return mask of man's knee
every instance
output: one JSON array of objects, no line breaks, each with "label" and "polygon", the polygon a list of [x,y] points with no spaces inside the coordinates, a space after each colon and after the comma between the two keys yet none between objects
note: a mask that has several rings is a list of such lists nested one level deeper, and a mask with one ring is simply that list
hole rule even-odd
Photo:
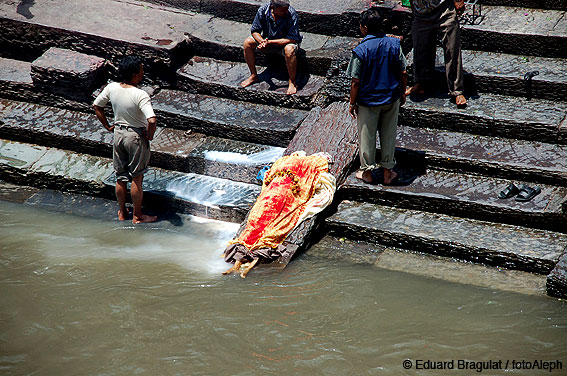
[{"label": "man's knee", "polygon": [[257,47],[257,43],[254,38],[250,37],[247,37],[245,40],[243,45],[244,49],[254,49]]},{"label": "man's knee", "polygon": [[284,48],[284,53],[287,58],[290,58],[296,55],[297,44],[287,44]]}]

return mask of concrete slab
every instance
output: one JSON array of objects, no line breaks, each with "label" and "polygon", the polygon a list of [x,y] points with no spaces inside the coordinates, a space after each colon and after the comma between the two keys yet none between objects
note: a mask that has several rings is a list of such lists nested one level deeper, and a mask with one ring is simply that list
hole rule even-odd
[{"label": "concrete slab", "polygon": [[342,202],[334,215],[327,219],[326,223],[334,236],[346,236],[355,240],[363,240],[406,249],[414,250],[512,269],[528,271],[534,273],[547,274],[557,263],[567,244],[567,235],[555,232],[527,229],[523,227],[498,224],[412,210],[407,210],[356,202]]},{"label": "concrete slab", "polygon": [[498,193],[512,182],[518,185],[525,184],[534,186],[533,183],[514,180],[508,180],[429,169],[426,175],[420,176],[410,186],[389,186],[365,184],[351,175],[341,188],[339,192],[342,199],[363,201],[390,205],[402,208],[427,211],[481,220],[505,223],[562,232],[567,232],[567,217],[562,211],[561,205],[566,196],[566,188],[546,185],[538,185],[543,192],[528,202],[516,202],[513,198],[504,200],[498,198]]},{"label": "concrete slab", "polygon": [[[152,166],[185,172],[190,172],[254,184],[258,184],[255,178],[259,170],[273,159],[283,154],[284,149],[265,145],[227,139],[196,133],[188,133],[175,129],[159,128],[152,142]],[[102,127],[94,115],[14,101],[0,100],[0,130],[3,138],[24,142],[30,142],[50,147],[56,147],[81,153],[89,153],[93,155],[111,158],[113,135]]]},{"label": "concrete slab", "polygon": [[519,98],[486,93],[481,93],[480,96],[474,96],[469,98],[466,109],[459,109],[451,102],[447,96],[411,96],[400,112],[400,123],[408,126],[444,129],[488,136],[528,140],[541,142],[567,144],[567,134],[561,126],[567,114],[567,103],[547,100]]},{"label": "concrete slab", "polygon": [[396,138],[398,146],[407,149],[424,151],[429,165],[466,173],[474,172],[501,178],[525,180],[537,183],[552,184],[567,187],[567,146],[527,141],[482,136],[428,129],[399,126]]},{"label": "concrete slab", "polygon": [[[184,91],[162,90],[152,98],[152,103],[156,112],[169,126],[181,129],[238,140],[283,147],[287,146],[299,124],[300,124],[309,112],[228,99],[189,93]],[[199,67],[192,67],[191,73],[204,75],[213,74],[215,64],[207,65],[205,60],[198,65],[209,68],[209,72],[199,71]],[[224,81],[216,85],[223,88],[228,78],[223,79],[220,72],[215,78]],[[250,90],[233,85],[229,87],[239,93]],[[204,79],[198,83],[214,86]],[[233,65],[230,63],[219,63],[218,66]],[[197,80],[201,77],[192,76]],[[234,72],[228,68],[228,72]]]},{"label": "concrete slab", "polygon": [[245,88],[240,87],[240,83],[250,75],[248,68],[245,63],[230,62],[201,57],[194,57],[178,71],[178,79],[177,86],[183,90],[203,94],[235,99],[252,102],[308,110],[315,105],[317,94],[324,84],[324,77],[309,75],[297,75],[298,90],[296,95],[286,95],[288,83],[287,73],[270,69],[259,70],[260,82]]}]

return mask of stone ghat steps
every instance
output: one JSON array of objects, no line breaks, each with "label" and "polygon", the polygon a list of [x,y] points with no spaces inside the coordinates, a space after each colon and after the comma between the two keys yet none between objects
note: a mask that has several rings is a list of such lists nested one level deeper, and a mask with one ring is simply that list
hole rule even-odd
[{"label": "stone ghat steps", "polygon": [[187,129],[213,136],[282,147],[287,146],[301,123],[308,115],[307,111],[284,108],[190,93],[181,91],[163,90],[152,97],[152,104],[157,115],[169,127],[186,130]]},{"label": "stone ghat steps", "polygon": [[473,135],[469,134],[422,128],[399,126],[396,138],[396,145],[406,150],[425,152],[424,160],[427,166],[434,168],[441,168],[455,172],[474,173],[503,179],[522,180],[540,184],[548,184],[560,186],[567,186],[567,146],[502,138]]},{"label": "stone ghat steps", "polygon": [[[468,50],[462,50],[463,67],[465,71],[465,90],[472,94],[480,92],[495,93],[500,95],[526,97],[554,100],[567,101],[567,77],[565,73],[567,69],[567,59],[513,55],[500,53]],[[443,52],[442,48],[438,48],[436,56],[436,67],[435,88],[441,91],[447,91]],[[528,82],[523,78],[527,73],[536,71],[539,73]],[[413,50],[408,57],[410,78],[412,76]]]},{"label": "stone ghat steps", "polygon": [[551,9],[558,10],[567,11],[567,2],[564,0],[482,0],[481,4],[488,5],[500,6],[521,7],[539,9]]},{"label": "stone ghat steps", "polygon": [[[221,57],[226,60],[243,61],[242,43],[250,33],[250,21],[245,23],[228,20],[208,14],[181,11],[142,2],[134,3],[110,0],[100,0],[96,5],[79,0],[53,0],[49,4],[36,3],[30,8],[33,13],[33,19],[17,13],[17,4],[7,3],[0,4],[0,56],[30,61],[38,57],[50,47],[59,47],[102,57],[116,62],[126,53],[136,53],[145,59],[148,73],[169,82],[173,79],[174,70],[194,54]],[[336,54],[341,52],[340,47],[350,48],[357,41],[351,38],[305,33],[302,47],[308,67],[316,74],[324,75]],[[71,12],[74,17],[67,17]],[[259,62],[264,58],[260,55]]]},{"label": "stone ghat steps", "polygon": [[308,110],[318,104],[319,95],[325,83],[324,77],[311,75],[297,74],[298,92],[294,95],[286,95],[288,84],[287,73],[269,68],[258,68],[260,82],[245,88],[240,87],[240,83],[250,75],[247,65],[243,63],[224,61],[203,57],[195,57],[179,69],[177,75],[177,86],[182,90],[245,101],[251,101],[264,104]]},{"label": "stone ghat steps", "polygon": [[[152,152],[151,166],[183,172],[188,172],[252,184],[259,184],[255,178],[259,170],[265,165],[283,154],[284,148],[250,142],[227,139],[204,134],[163,127],[164,123],[160,115],[160,124],[151,144]],[[57,108],[0,99],[0,138],[37,144],[48,147],[53,147],[110,158],[112,154],[112,134],[104,129],[93,114],[89,114]]]},{"label": "stone ghat steps", "polygon": [[544,274],[550,273],[565,251],[567,235],[562,233],[532,229],[504,224],[499,224],[420,211],[395,208],[368,203],[343,201],[338,207],[336,213],[326,219],[325,224],[331,235],[338,237],[346,237],[353,240],[370,242],[390,247],[394,247],[495,266]]},{"label": "stone ghat steps", "polygon": [[416,95],[410,96],[400,112],[400,123],[408,126],[441,129],[493,137],[497,137],[565,145],[567,141],[567,103],[540,99],[529,100],[525,98],[505,96],[487,93],[483,93],[468,98],[467,107],[459,110],[449,99],[447,95],[428,96]]},{"label": "stone ghat steps", "polygon": [[[0,140],[0,171],[3,181],[15,184],[51,189],[113,199],[115,179],[111,159],[76,153],[60,149],[4,140]],[[180,212],[220,220],[239,223],[243,221],[261,189],[258,185],[242,183],[195,174],[152,168],[144,177],[144,206],[153,208],[160,212],[169,211]]]},{"label": "stone ghat steps", "polygon": [[363,183],[352,174],[338,191],[341,200],[356,200],[407,209],[418,210],[486,221],[504,223],[559,232],[567,233],[567,208],[565,204],[567,196],[567,188],[558,186],[538,184],[542,192],[529,202],[517,202],[512,198],[503,200],[498,198],[498,193],[512,182],[519,186],[524,183],[532,187],[537,185],[527,182],[464,174],[440,170],[428,169],[426,174],[419,176],[410,186],[395,186],[371,185]]}]

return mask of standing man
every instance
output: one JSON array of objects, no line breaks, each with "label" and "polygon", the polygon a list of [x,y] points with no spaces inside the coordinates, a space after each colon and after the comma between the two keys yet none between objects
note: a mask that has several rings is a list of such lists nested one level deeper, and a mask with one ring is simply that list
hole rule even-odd
[{"label": "standing man", "polygon": [[414,55],[414,67],[415,85],[407,89],[406,95],[424,93],[428,81],[432,80],[435,69],[436,45],[436,34],[439,29],[442,33],[442,44],[444,52],[445,64],[449,94],[455,101],[458,107],[465,107],[467,102],[463,94],[464,88],[464,80],[460,41],[460,30],[458,18],[465,10],[464,0],[412,0],[412,11],[413,15],[412,32]]},{"label": "standing man", "polygon": [[[119,205],[118,220],[126,220],[127,212],[125,204],[127,193],[127,182],[131,181],[131,194],[133,205],[133,224],[155,222],[158,217],[142,214],[143,191],[142,186],[144,172],[147,172],[150,158],[150,148],[149,141],[153,139],[156,128],[156,118],[147,93],[136,87],[142,80],[144,72],[141,59],[135,56],[126,56],[119,64],[120,83],[114,82],[107,85],[96,99],[93,104],[97,118],[108,131],[114,132],[113,153],[113,164],[116,175],[116,195]],[[104,112],[103,108],[110,100],[115,117],[113,126],[110,126]]]},{"label": "standing man", "polygon": [[289,0],[271,0],[270,2],[260,7],[257,12],[251,28],[251,36],[245,39],[244,44],[244,57],[250,71],[251,75],[239,85],[243,87],[249,86],[259,81],[256,65],[255,49],[270,53],[276,53],[284,56],[289,77],[289,82],[287,94],[291,95],[297,92],[296,76],[297,68],[297,59],[296,54],[302,39],[301,35],[299,34],[298,17],[296,10],[290,6]]},{"label": "standing man", "polygon": [[381,152],[380,166],[384,169],[384,184],[390,184],[398,174],[392,170],[396,163],[394,156],[396,132],[399,111],[399,107],[405,103],[405,92],[407,83],[406,60],[402,52],[399,39],[386,36],[383,30],[383,21],[376,9],[369,9],[362,13],[360,19],[360,29],[364,38],[354,50],[347,71],[351,78],[350,103],[349,112],[353,118],[357,119],[359,142],[360,167],[355,176],[367,183],[372,183],[371,171],[376,167],[376,133],[379,132]]}]

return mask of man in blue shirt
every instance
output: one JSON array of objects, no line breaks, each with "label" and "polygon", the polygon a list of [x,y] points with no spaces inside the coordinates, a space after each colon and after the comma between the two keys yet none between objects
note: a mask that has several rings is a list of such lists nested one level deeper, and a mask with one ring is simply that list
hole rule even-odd
[{"label": "man in blue shirt", "polygon": [[244,41],[244,56],[247,64],[250,70],[251,75],[239,85],[243,87],[249,86],[259,81],[256,66],[255,50],[257,49],[267,53],[277,53],[283,55],[285,59],[289,77],[289,85],[287,90],[287,94],[295,94],[297,91],[296,79],[297,61],[296,53],[302,38],[299,32],[298,21],[299,23],[298,15],[294,8],[290,6],[289,0],[271,0],[270,2],[260,7],[257,12],[251,28],[251,36]]},{"label": "man in blue shirt", "polygon": [[407,83],[406,60],[402,52],[399,39],[386,36],[383,31],[383,21],[376,9],[369,9],[362,13],[360,19],[360,29],[364,38],[354,50],[347,71],[351,78],[350,104],[349,111],[352,117],[357,119],[359,146],[360,167],[355,176],[367,183],[372,183],[372,176],[371,172],[376,166],[376,132],[380,135],[381,158],[380,165],[384,170],[384,184],[391,184],[397,175],[393,168],[396,163],[394,156],[399,107],[405,103],[405,92]]}]

